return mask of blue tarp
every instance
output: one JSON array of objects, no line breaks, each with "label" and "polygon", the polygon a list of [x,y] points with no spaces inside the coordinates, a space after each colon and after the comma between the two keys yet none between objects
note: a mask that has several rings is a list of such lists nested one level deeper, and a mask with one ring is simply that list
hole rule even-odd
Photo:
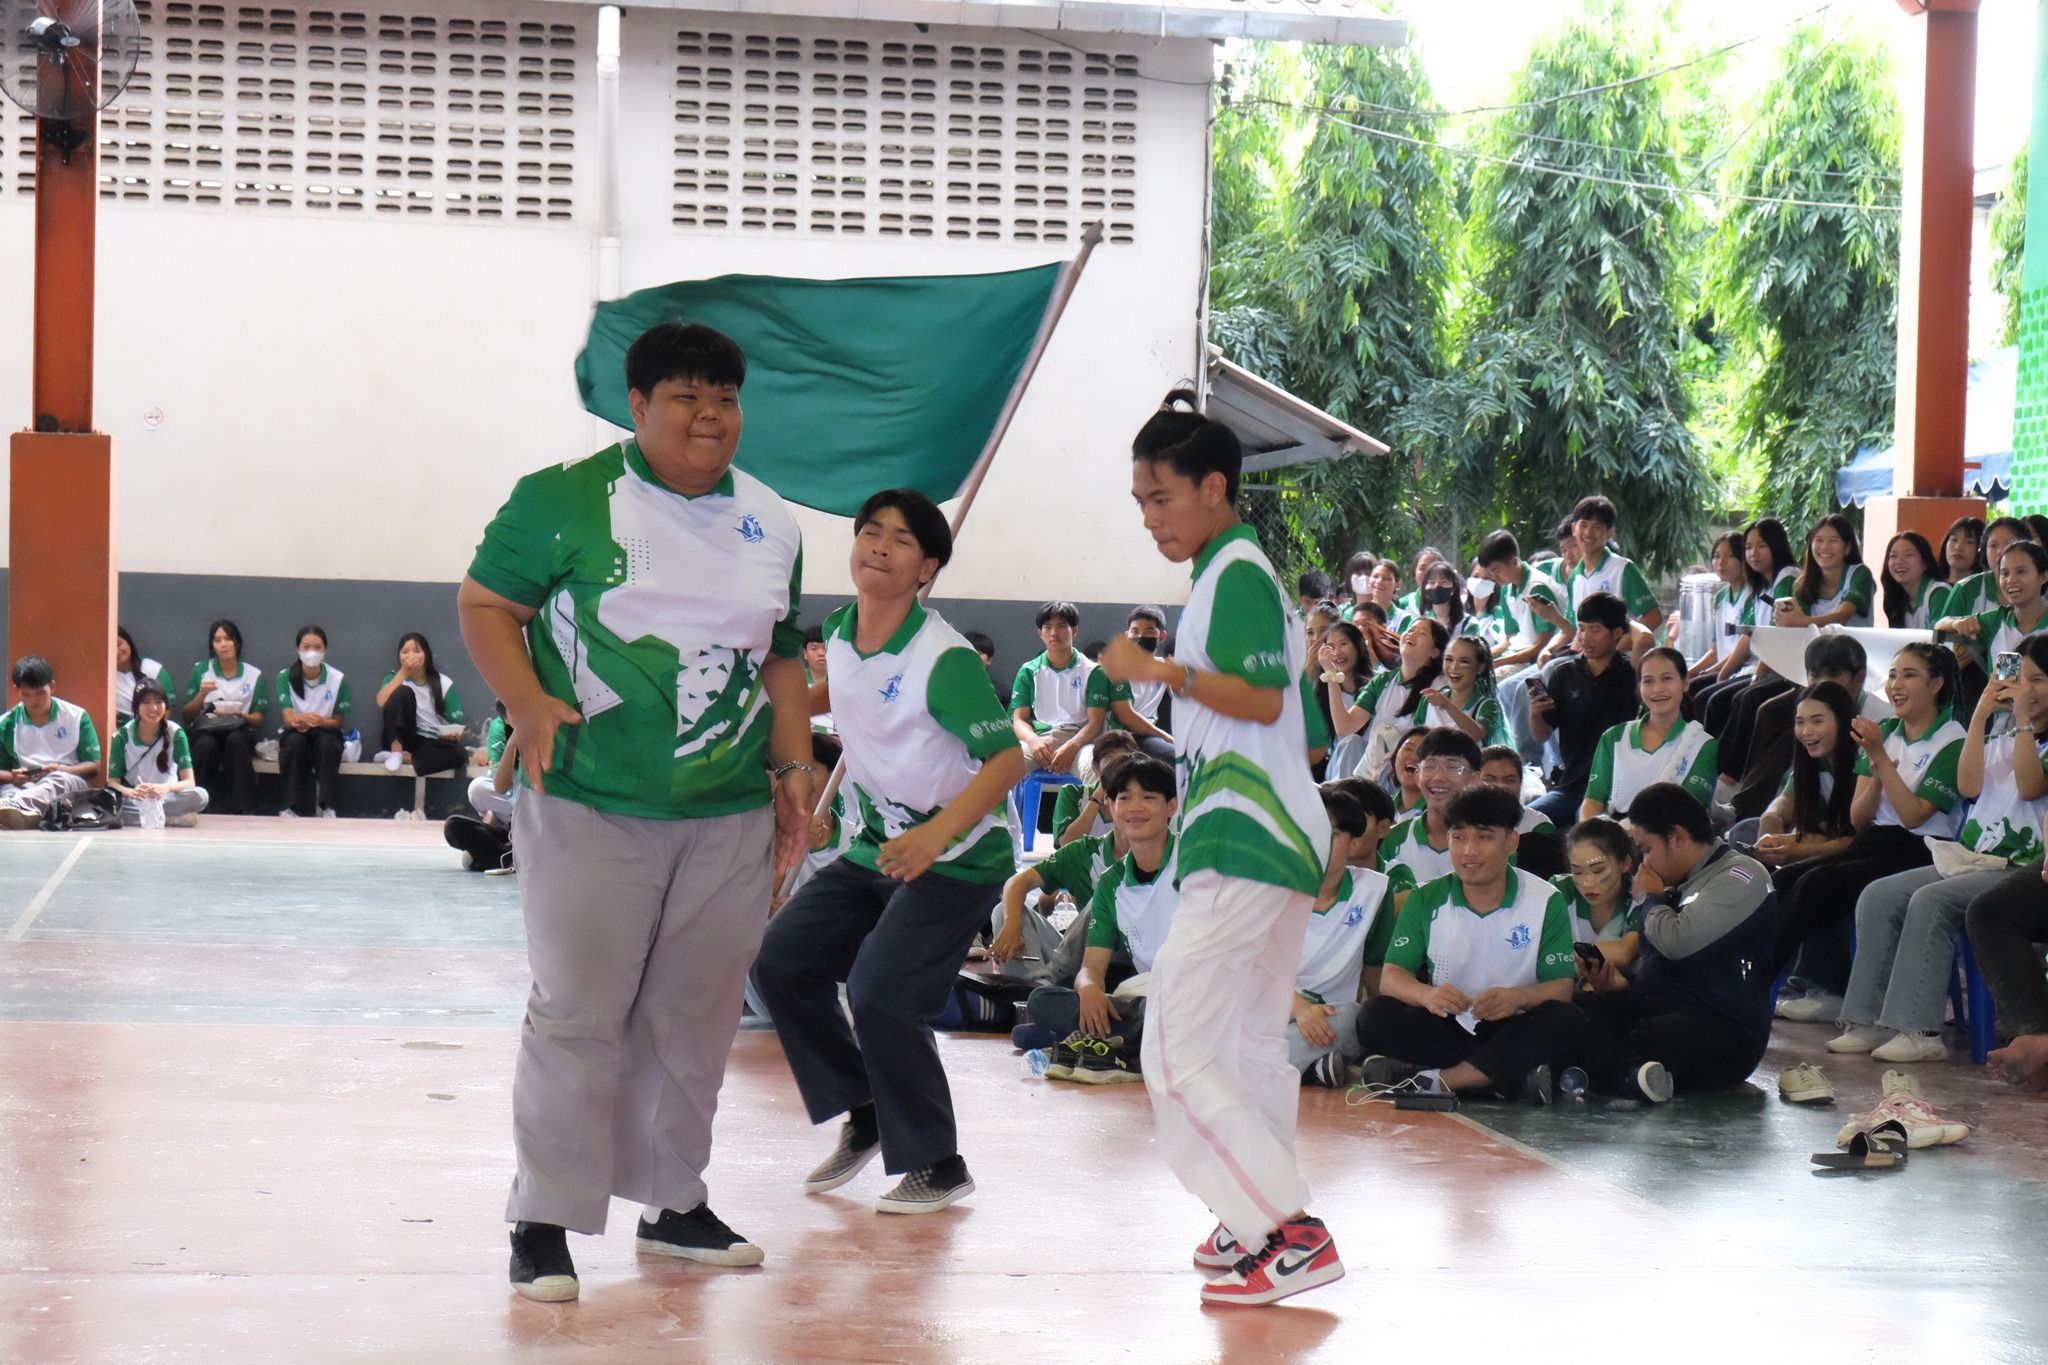
[{"label": "blue tarp", "polygon": [[[1990,352],[1969,368],[1965,439],[1965,490],[1998,502],[2009,496],[2018,357],[2017,346]],[[1895,448],[1878,449],[1865,447],[1837,473],[1837,498],[1842,504],[1862,506],[1870,496],[1890,495],[1894,490]]]}]

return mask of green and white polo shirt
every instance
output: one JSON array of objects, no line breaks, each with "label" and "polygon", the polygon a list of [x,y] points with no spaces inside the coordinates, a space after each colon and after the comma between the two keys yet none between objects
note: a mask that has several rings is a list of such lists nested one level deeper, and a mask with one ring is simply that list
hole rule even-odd
[{"label": "green and white polo shirt", "polygon": [[[1501,705],[1491,690],[1483,686],[1476,689],[1461,709],[1484,728],[1484,737],[1478,741],[1482,746],[1504,745],[1511,742]],[[1435,728],[1458,728],[1450,712],[1433,704],[1418,708],[1426,714],[1417,722]]]},{"label": "green and white polo shirt", "polygon": [[1405,867],[1418,887],[1451,874],[1452,868],[1448,849],[1436,850],[1429,841],[1425,811],[1397,821],[1379,846],[1378,855],[1382,868]]},{"label": "green and white polo shirt", "polygon": [[1868,627],[1872,624],[1873,606],[1876,596],[1876,583],[1868,567],[1859,562],[1846,567],[1833,593],[1810,601],[1794,592],[1798,608],[1808,616],[1819,616],[1848,605],[1852,608],[1852,615],[1840,624],[1847,627]]},{"label": "green and white polo shirt", "polygon": [[1552,879],[1552,884],[1565,899],[1571,923],[1573,942],[1614,942],[1623,939],[1627,934],[1641,932],[1643,916],[1642,905],[1631,898],[1618,908],[1604,927],[1596,930],[1592,922],[1592,908],[1569,875],[1561,875]]},{"label": "green and white polo shirt", "polygon": [[291,668],[280,670],[275,677],[274,694],[279,709],[321,716],[346,718],[352,707],[345,674],[323,663],[318,673],[306,676],[304,689],[295,688],[291,681]]},{"label": "green and white polo shirt", "polygon": [[[1966,732],[1945,709],[1918,740],[1908,739],[1900,720],[1893,718],[1881,722],[1885,751],[1891,756],[1904,782],[1917,798],[1930,802],[1936,809],[1924,823],[1910,827],[1916,834],[1952,840],[1957,832],[1956,808],[1961,799],[1957,784],[1959,759]],[[1888,795],[1882,795],[1874,824],[1905,826]],[[1868,755],[1859,753],[1855,769],[1857,777],[1874,776]]]},{"label": "green and white polo shirt", "polygon": [[130,787],[143,782],[159,783],[178,780],[180,773],[192,767],[188,738],[183,728],[166,719],[158,731],[157,737],[148,745],[141,744],[136,735],[137,722],[131,720],[119,727],[109,752],[109,777]]},{"label": "green and white polo shirt", "polygon": [[1378,908],[1372,917],[1370,929],[1363,946],[1362,965],[1376,967],[1384,965],[1388,947],[1393,937],[1399,909],[1397,902],[1418,888],[1411,870],[1401,864],[1383,865],[1383,872],[1387,879],[1387,888]]},{"label": "green and white polo shirt", "polygon": [[1239,524],[1218,535],[1194,560],[1191,594],[1181,618],[1175,657],[1197,671],[1228,673],[1281,693],[1283,711],[1272,725],[1230,718],[1190,698],[1176,699],[1174,725],[1183,796],[1179,822],[1179,875],[1209,870],[1314,896],[1320,889],[1329,843],[1329,824],[1306,759],[1308,733],[1304,713],[1306,646],[1300,620],[1249,526]]},{"label": "green and white polo shirt", "polygon": [[1947,596],[1945,587],[1932,578],[1923,578],[1905,619],[1897,628],[1920,630],[1929,629],[1945,612],[1940,610]]},{"label": "green and white polo shirt", "polygon": [[[133,692],[139,684],[135,673],[117,670],[114,676],[115,686],[115,712],[118,722],[133,716]],[[141,666],[142,681],[153,682],[164,690],[171,705],[177,705],[177,692],[164,665],[155,659],[143,658]]]},{"label": "green and white polo shirt", "polygon": [[1079,728],[1087,724],[1088,684],[1097,670],[1091,660],[1076,650],[1066,668],[1054,668],[1045,652],[1021,665],[1013,684],[1012,709],[1030,707],[1035,730],[1041,735],[1058,728]]},{"label": "green and white polo shirt", "polygon": [[2001,652],[2017,651],[2023,641],[2048,629],[2048,613],[2044,613],[2035,623],[2032,629],[2023,628],[2015,608],[2002,606],[1975,615],[1979,630],[1974,645],[1987,662]]},{"label": "green and white polo shirt", "polygon": [[1566,583],[1571,595],[1572,615],[1575,621],[1578,607],[1592,593],[1605,591],[1623,600],[1631,617],[1640,618],[1657,608],[1659,604],[1643,573],[1633,561],[1608,549],[1596,567],[1583,559],[1572,571]]},{"label": "green and white polo shirt", "polygon": [[[1462,880],[1449,875],[1420,887],[1403,906],[1385,961],[1431,984],[1452,984],[1473,998],[1489,989],[1526,987],[1574,976],[1571,916],[1564,896],[1545,879],[1510,867],[1506,898],[1497,909],[1480,913],[1467,906]],[[1469,1012],[1457,1018],[1469,1031],[1477,1026]]]},{"label": "green and white polo shirt", "polygon": [[[1106,728],[1113,730],[1125,729],[1111,708],[1117,702],[1134,703],[1134,689],[1131,684],[1112,680],[1105,671],[1098,667],[1089,670],[1084,686],[1084,711],[1103,710],[1106,714]],[[1034,719],[1038,713],[1034,704]],[[1157,703],[1156,697],[1154,701],[1155,715]]]},{"label": "green and white polo shirt", "polygon": [[1086,936],[1088,948],[1105,947],[1128,955],[1136,973],[1149,972],[1169,932],[1179,899],[1174,840],[1169,838],[1160,868],[1149,876],[1137,867],[1135,852],[1112,864],[1099,879]]},{"label": "green and white polo shirt", "polygon": [[1939,617],[1979,616],[2000,606],[1994,573],[1987,571],[1970,575],[1950,586],[1938,610]]},{"label": "green and white polo shirt", "polygon": [[[1713,600],[1710,648],[1723,660],[1735,649],[1739,638],[1731,628],[1756,625],[1757,596],[1747,585],[1737,592],[1725,584],[1716,589]],[[1739,671],[1738,676],[1745,676],[1753,671],[1754,663],[1748,663]]]},{"label": "green and white polo shirt", "polygon": [[1597,742],[1585,798],[1603,805],[1612,813],[1625,813],[1636,795],[1646,786],[1663,782],[1678,783],[1703,804],[1709,803],[1717,778],[1718,743],[1700,724],[1681,719],[1654,750],[1643,747],[1644,719],[1609,727]]},{"label": "green and white polo shirt", "polygon": [[756,809],[770,802],[767,749],[772,720],[760,669],[769,656],[800,658],[802,635],[796,620],[801,574],[801,536],[783,499],[743,470],[731,469],[710,492],[694,498],[673,492],[656,479],[632,440],[585,459],[526,475],[488,528],[468,573],[481,587],[538,611],[527,632],[537,674],[548,693],[577,707],[583,723],[559,729],[547,791],[611,813],[658,818],[705,818]]},{"label": "green and white polo shirt", "polygon": [[1078,909],[1087,910],[1098,883],[1113,861],[1111,835],[1079,838],[1063,846],[1034,866],[1045,892],[1051,894],[1064,891],[1072,897]]},{"label": "green and white polo shirt", "polygon": [[[845,857],[860,866],[876,869],[881,845],[911,828],[928,822],[963,792],[990,757],[1019,747],[1014,729],[973,646],[937,614],[916,603],[901,626],[875,653],[863,655],[855,646],[858,602],[832,612],[823,625],[833,708],[840,730],[848,775],[859,790],[854,816],[859,827]],[[1012,846],[999,803],[941,855],[932,870],[967,882],[1004,882],[1015,870]]]},{"label": "green and white polo shirt", "polygon": [[[444,673],[438,675],[442,694],[442,702],[438,711],[434,704],[431,690],[425,683],[409,680],[404,684],[414,695],[416,703],[416,725],[419,733],[437,737],[441,726],[462,724],[464,719],[462,700],[452,678]],[[379,688],[392,682],[396,674],[395,670],[384,676]],[[551,773],[547,780],[553,782]]]},{"label": "green and white polo shirt", "polygon": [[1357,1000],[1366,944],[1383,906],[1391,906],[1390,878],[1380,871],[1353,867],[1345,870],[1333,904],[1310,915],[1295,983],[1296,993],[1318,1003],[1347,1004]]},{"label": "green and white polo shirt", "polygon": [[25,702],[17,704],[0,718],[0,767],[15,769],[38,766],[68,766],[98,761],[101,757],[101,744],[90,715],[80,706],[52,697],[48,716],[40,726],[32,722]]},{"label": "green and white polo shirt", "polygon": [[[1959,834],[1960,843],[1977,852],[2003,858],[2013,866],[2025,865],[2043,856],[2042,823],[2048,815],[2048,797],[2024,801],[2018,793],[2015,772],[2017,734],[2008,734],[1985,741],[1982,790]],[[2048,742],[2029,742],[2033,762],[2040,765],[2048,751]]]},{"label": "green and white polo shirt", "polygon": [[[1418,713],[1428,709],[1419,702],[1414,711],[1402,714],[1417,686],[1406,681],[1398,668],[1380,670],[1369,677],[1356,698],[1355,706],[1370,713],[1371,719],[1363,733],[1367,744],[1366,756],[1361,760],[1357,775],[1377,779],[1379,769],[1392,754],[1401,734],[1410,728],[1425,723]],[[1432,680],[1431,687],[1441,680]]]},{"label": "green and white polo shirt", "polygon": [[1511,645],[1518,650],[1531,648],[1541,636],[1558,628],[1534,613],[1531,603],[1539,600],[1554,608],[1568,621],[1573,619],[1573,609],[1566,591],[1556,580],[1533,564],[1525,562],[1518,580],[1504,589],[1494,611],[1502,619]]},{"label": "green and white polo shirt", "polygon": [[494,769],[501,759],[509,737],[509,727],[503,717],[494,715],[486,727],[485,738],[485,751],[488,764]]},{"label": "green and white polo shirt", "polygon": [[201,684],[211,680],[216,686],[202,705],[202,710],[210,709],[222,713],[262,713],[270,701],[270,688],[261,670],[244,660],[238,660],[236,672],[232,676],[222,673],[216,657],[194,664],[187,689],[187,698],[197,697]]}]

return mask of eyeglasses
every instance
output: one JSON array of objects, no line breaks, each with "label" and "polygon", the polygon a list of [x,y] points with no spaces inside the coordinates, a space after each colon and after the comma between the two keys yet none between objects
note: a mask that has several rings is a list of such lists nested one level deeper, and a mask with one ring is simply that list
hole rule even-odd
[{"label": "eyeglasses", "polygon": [[1418,766],[1418,772],[1454,776],[1465,776],[1471,771],[1469,765],[1461,760],[1450,758],[1431,758],[1422,761]]}]

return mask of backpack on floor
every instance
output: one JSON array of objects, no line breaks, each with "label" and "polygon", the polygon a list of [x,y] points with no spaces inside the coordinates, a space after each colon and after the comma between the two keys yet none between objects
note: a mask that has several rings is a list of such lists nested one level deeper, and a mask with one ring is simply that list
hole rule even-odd
[{"label": "backpack on floor", "polygon": [[40,828],[47,831],[64,832],[95,832],[120,828],[120,796],[112,790],[96,788],[55,800],[41,819]]}]

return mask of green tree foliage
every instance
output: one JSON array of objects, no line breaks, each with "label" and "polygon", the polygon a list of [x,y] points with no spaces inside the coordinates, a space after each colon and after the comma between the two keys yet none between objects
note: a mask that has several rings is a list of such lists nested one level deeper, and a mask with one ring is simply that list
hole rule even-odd
[{"label": "green tree foliage", "polygon": [[1836,472],[1860,446],[1889,440],[1894,416],[1900,216],[1897,212],[1902,126],[1890,56],[1882,41],[1850,27],[1829,29],[1817,22],[1796,27],[1778,54],[1776,72],[1759,93],[1751,127],[1724,172],[1722,189],[1730,194],[1820,202],[1840,208],[1730,201],[1709,253],[1712,297],[1737,373],[1731,427],[1747,458],[1763,467],[1770,509],[1796,529],[1832,509]]},{"label": "green tree foliage", "polygon": [[1630,554],[1661,570],[1699,558],[1706,513],[1717,501],[1688,427],[1689,401],[1679,370],[1681,245],[1694,226],[1683,197],[1638,186],[1680,183],[1664,78],[1642,79],[1658,61],[1648,17],[1618,0],[1590,0],[1583,11],[1536,45],[1509,99],[1522,107],[1495,121],[1479,146],[1493,157],[1475,168],[1466,238],[1470,280],[1461,314],[1455,373],[1426,393],[1419,422],[1456,463],[1455,493],[1483,524],[1506,524],[1530,534],[1552,525],[1580,495],[1601,491],[1615,501],[1621,517],[1620,542]]},{"label": "green tree foliage", "polygon": [[2018,344],[2023,288],[2022,274],[2026,225],[2029,144],[2024,141],[2009,163],[2007,183],[1991,213],[1988,226],[1992,255],[1990,278],[2003,303],[2000,345],[2009,346]]}]

